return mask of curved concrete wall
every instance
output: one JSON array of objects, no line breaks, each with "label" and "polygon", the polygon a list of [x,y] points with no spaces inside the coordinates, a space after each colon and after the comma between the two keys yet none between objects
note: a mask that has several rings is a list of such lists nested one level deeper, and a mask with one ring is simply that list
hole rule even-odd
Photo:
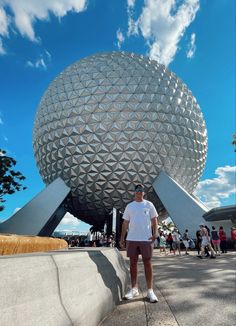
[{"label": "curved concrete wall", "polygon": [[97,249],[96,248],[89,250],[79,249],[46,253],[9,256],[0,257],[0,325],[6,325],[43,326],[48,325],[52,326],[83,325],[97,326],[101,320],[113,310],[124,294],[127,285],[128,275],[124,260],[118,250],[111,248],[107,248]]}]

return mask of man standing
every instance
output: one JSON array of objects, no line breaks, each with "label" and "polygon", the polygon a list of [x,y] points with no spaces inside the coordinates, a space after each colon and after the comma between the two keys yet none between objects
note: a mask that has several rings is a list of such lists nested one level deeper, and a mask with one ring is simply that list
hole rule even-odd
[{"label": "man standing", "polygon": [[151,259],[153,250],[153,243],[157,236],[157,212],[154,206],[151,202],[144,199],[144,189],[143,185],[139,184],[135,186],[135,200],[127,205],[123,215],[122,231],[120,241],[120,247],[124,249],[125,237],[127,230],[128,232],[126,243],[127,255],[130,259],[130,267],[131,289],[125,296],[126,299],[132,299],[139,295],[137,286],[138,264],[138,257],[141,253],[144,267],[146,282],[148,290],[147,295],[148,299],[153,303],[159,301],[153,291],[153,276]]}]

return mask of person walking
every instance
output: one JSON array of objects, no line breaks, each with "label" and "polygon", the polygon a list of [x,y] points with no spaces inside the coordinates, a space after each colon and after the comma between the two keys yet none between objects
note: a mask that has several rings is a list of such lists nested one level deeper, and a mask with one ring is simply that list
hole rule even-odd
[{"label": "person walking", "polygon": [[[205,257],[210,257],[210,256],[208,248],[210,246],[205,246]],[[210,230],[208,226],[206,225],[203,226],[206,228],[206,229],[208,233],[209,239],[210,237]]]},{"label": "person walking", "polygon": [[163,231],[161,231],[160,234],[160,253],[164,252],[166,256],[167,253],[166,252],[166,238]]},{"label": "person walking", "polygon": [[186,229],[182,237],[183,242],[185,247],[185,254],[188,255],[189,255],[188,251],[189,247],[189,241],[190,239],[188,233],[188,229]]},{"label": "person walking", "polygon": [[122,230],[120,240],[120,247],[124,249],[125,241],[125,236],[127,232],[126,245],[127,256],[130,260],[130,267],[131,289],[125,296],[125,299],[132,299],[138,296],[139,294],[137,283],[138,273],[138,260],[139,254],[141,254],[144,266],[145,275],[147,287],[147,297],[151,303],[159,301],[153,290],[153,273],[151,260],[153,251],[153,243],[157,237],[157,220],[158,214],[152,202],[144,199],[144,186],[141,184],[136,184],[134,191],[134,200],[126,206],[123,216]]},{"label": "person walking", "polygon": [[216,253],[216,255],[220,255],[220,240],[219,235],[216,229],[215,230],[215,226],[212,226],[211,236],[211,240],[215,251]]},{"label": "person walking", "polygon": [[175,229],[174,227],[174,230],[172,232],[173,243],[172,244],[174,254],[174,256],[177,249],[178,249],[179,255],[181,255],[181,239],[180,241],[181,237],[179,232],[176,227]]},{"label": "person walking", "polygon": [[169,243],[170,249],[170,254],[173,250],[173,245],[172,247],[173,242],[173,238],[171,232],[168,234],[166,241],[168,245]]},{"label": "person walking", "polygon": [[196,257],[198,257],[202,259],[205,255],[205,248],[208,247],[211,252],[211,254],[210,258],[216,258],[216,254],[211,245],[210,241],[210,237],[206,228],[204,224],[200,224],[200,231],[202,240],[201,245],[201,254]]},{"label": "person walking", "polygon": [[233,249],[236,249],[236,228],[232,226],[231,229],[231,239],[233,247]]},{"label": "person walking", "polygon": [[223,228],[223,226],[221,226],[220,225],[219,230],[220,246],[222,254],[223,253],[227,253],[227,244],[226,240],[227,240],[226,234]]},{"label": "person walking", "polygon": [[201,249],[201,242],[202,240],[201,235],[201,231],[200,229],[196,231],[196,248],[198,252],[198,255],[200,255]]}]

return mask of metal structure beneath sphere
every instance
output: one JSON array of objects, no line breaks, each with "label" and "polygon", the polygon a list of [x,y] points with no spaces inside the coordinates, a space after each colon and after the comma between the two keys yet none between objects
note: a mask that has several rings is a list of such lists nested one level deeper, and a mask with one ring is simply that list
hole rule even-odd
[{"label": "metal structure beneath sphere", "polygon": [[129,53],[113,52],[93,55],[74,63],[57,76],[49,86],[41,100],[36,114],[33,133],[33,144],[36,162],[44,182],[49,184],[58,177],[63,179],[72,192],[71,201],[67,209],[78,218],[90,224],[100,224],[113,207],[121,209],[132,199],[134,183],[140,182],[145,185],[148,198],[153,201],[159,213],[161,209],[160,202],[153,191],[152,184],[161,171],[164,171],[190,193],[194,190],[202,173],[205,164],[207,148],[207,134],[204,120],[198,104],[189,89],[177,76],[162,65],[146,57]]}]

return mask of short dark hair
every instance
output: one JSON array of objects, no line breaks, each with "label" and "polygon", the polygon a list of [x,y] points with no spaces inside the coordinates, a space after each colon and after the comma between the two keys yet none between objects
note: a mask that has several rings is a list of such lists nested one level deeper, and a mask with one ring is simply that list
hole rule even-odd
[{"label": "short dark hair", "polygon": [[138,189],[142,188],[144,191],[144,186],[142,184],[138,184],[135,186],[135,190]]}]

